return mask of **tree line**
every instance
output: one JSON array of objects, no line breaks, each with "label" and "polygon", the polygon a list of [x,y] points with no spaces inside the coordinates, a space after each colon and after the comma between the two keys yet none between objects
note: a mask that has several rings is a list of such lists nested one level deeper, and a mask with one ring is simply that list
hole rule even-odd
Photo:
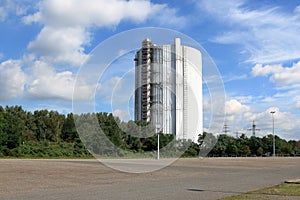
[{"label": "tree line", "polygon": [[[32,112],[26,111],[20,106],[8,106],[4,107],[0,106],[0,157],[74,157],[92,157],[91,152],[96,155],[112,156],[113,155],[121,157],[139,154],[151,156],[157,150],[157,136],[153,128],[146,123],[130,121],[124,122],[110,113],[101,112],[97,113],[89,113],[78,115],[70,113],[66,115],[58,113],[57,111],[39,110]],[[269,155],[272,150],[272,134],[262,138],[254,137],[247,138],[244,134],[238,138],[231,137],[227,135],[223,135],[215,136],[210,133],[204,133],[199,135],[198,144],[191,141],[175,141],[173,135],[169,134],[160,134],[160,146],[162,149],[161,154],[167,156],[177,156],[176,152],[184,152],[183,156],[191,157],[199,155],[205,146],[209,146],[209,142],[217,141],[214,147],[209,153],[208,156],[247,156],[254,155],[258,156]],[[276,136],[276,154],[294,155],[300,154],[300,141],[287,141]]]},{"label": "tree line", "polygon": [[[267,135],[261,138],[253,136],[249,137],[243,134],[239,137],[234,137],[224,134],[216,136],[210,133],[203,133],[199,138],[198,142],[204,146],[206,145],[204,144],[217,139],[217,142],[212,150],[209,152],[208,156],[268,156],[272,156],[273,152],[273,135]],[[300,141],[293,140],[287,141],[275,135],[275,154],[278,156],[300,156]],[[202,139],[206,137],[206,140]],[[199,148],[201,152],[201,147],[199,147]]]}]

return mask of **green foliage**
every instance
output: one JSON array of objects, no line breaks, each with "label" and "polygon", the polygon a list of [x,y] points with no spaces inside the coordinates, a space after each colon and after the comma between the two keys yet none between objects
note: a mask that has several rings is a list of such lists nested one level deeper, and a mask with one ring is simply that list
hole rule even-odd
[{"label": "green foliage", "polygon": [[[118,118],[108,113],[89,113],[78,115],[74,115],[70,113],[66,116],[55,111],[41,110],[34,111],[33,113],[24,111],[21,106],[6,107],[4,108],[0,106],[0,157],[29,157],[40,158],[63,157],[90,157],[92,152],[96,155],[127,157],[139,155],[155,156],[158,138],[155,132],[155,128],[148,123],[133,121],[123,122]],[[204,133],[199,135],[198,143],[184,140],[180,140],[174,141],[174,134],[160,134],[160,148],[162,157],[180,156],[180,152],[185,151],[182,157],[192,157],[205,155],[212,156],[244,156],[255,155],[259,156],[270,155],[272,151],[273,140],[273,136],[269,135],[262,138],[254,137],[247,138],[245,135],[235,138],[223,134],[216,137],[213,133]],[[300,154],[300,141],[287,141],[276,136],[276,155],[293,155]]]},{"label": "green foliage", "polygon": [[[224,134],[220,134],[218,138],[217,142],[207,156],[264,156],[268,156],[272,155],[273,147],[273,135],[268,135],[262,138],[256,137],[253,136],[249,138],[242,134],[239,138],[235,138]],[[275,138],[276,148],[276,154],[280,156],[289,155],[293,156],[294,155],[299,155],[299,151],[300,143],[299,141],[287,141],[276,136]],[[200,147],[200,155],[203,148],[210,143],[214,143],[208,141],[214,141],[215,136],[212,134],[203,132],[205,133],[199,135],[199,140],[198,140]]]},{"label": "green foliage", "polygon": [[64,121],[63,125],[62,126],[60,137],[63,141],[69,142],[73,142],[77,139],[79,138],[75,125],[73,115],[71,112],[70,114],[68,114]]},{"label": "green foliage", "polygon": [[257,149],[257,154],[258,156],[262,156],[263,154],[263,149],[264,148],[260,147]]}]

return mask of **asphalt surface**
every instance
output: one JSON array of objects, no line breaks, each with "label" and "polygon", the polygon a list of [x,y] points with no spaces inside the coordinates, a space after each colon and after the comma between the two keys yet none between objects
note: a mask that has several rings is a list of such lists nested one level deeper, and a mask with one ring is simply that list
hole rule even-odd
[{"label": "asphalt surface", "polygon": [[39,160],[23,159],[0,159],[0,200],[7,200],[77,200],[86,199],[89,200],[103,199],[112,200],[119,200],[128,199],[132,200],[149,199],[161,199],[165,200],[188,199],[203,200],[217,199],[259,189],[281,183],[287,180],[300,178],[300,158],[206,158],[202,159],[181,159],[170,165],[160,170],[147,173],[127,173],[118,171],[107,167],[96,160],[43,159]]}]

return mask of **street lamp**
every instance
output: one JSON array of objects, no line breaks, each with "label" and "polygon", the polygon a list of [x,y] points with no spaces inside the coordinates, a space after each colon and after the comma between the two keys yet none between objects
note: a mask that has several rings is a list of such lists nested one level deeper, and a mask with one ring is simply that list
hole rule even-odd
[{"label": "street lamp", "polygon": [[160,154],[159,149],[160,151],[159,142],[159,137],[160,133],[157,133],[157,160],[161,159],[160,158]]},{"label": "street lamp", "polygon": [[157,160],[161,159],[160,158],[160,148],[159,144],[160,140],[159,142],[159,137],[162,132],[162,129],[159,129],[161,130],[157,132]]},{"label": "street lamp", "polygon": [[275,151],[275,140],[274,127],[274,117],[275,111],[271,111],[270,113],[272,114],[273,124],[273,156],[275,157],[276,156]]}]

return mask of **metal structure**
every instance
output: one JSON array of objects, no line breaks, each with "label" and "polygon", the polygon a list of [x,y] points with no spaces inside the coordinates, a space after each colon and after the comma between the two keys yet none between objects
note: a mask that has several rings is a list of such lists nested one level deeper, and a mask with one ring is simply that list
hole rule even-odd
[{"label": "metal structure", "polygon": [[275,137],[274,124],[274,117],[275,111],[271,111],[270,113],[272,114],[273,126],[273,156],[275,157],[276,156],[275,147]]},{"label": "metal structure", "polygon": [[230,129],[226,122],[226,120],[223,127],[223,131],[221,132],[224,132],[226,134],[230,132]]},{"label": "metal structure", "polygon": [[150,39],[142,40],[142,48],[136,52],[135,59],[135,120],[139,121],[150,122],[156,129],[156,133],[175,134],[177,139],[194,139],[193,136],[202,133],[202,60],[201,52],[191,47],[181,45],[180,39],[176,38],[173,44],[159,45],[153,45]]},{"label": "metal structure", "polygon": [[253,127],[246,130],[252,131],[252,136],[256,137],[254,136],[256,136],[256,131],[260,131],[260,129],[256,128],[256,125],[254,119],[252,125],[252,126]]}]

